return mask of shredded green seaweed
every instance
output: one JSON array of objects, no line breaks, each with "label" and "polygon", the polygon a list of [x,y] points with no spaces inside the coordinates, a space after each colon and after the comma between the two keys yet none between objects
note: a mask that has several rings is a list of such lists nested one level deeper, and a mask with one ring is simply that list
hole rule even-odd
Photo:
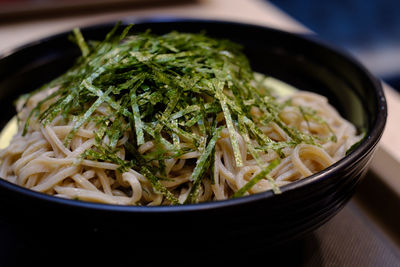
[{"label": "shredded green seaweed", "polygon": [[[282,149],[302,143],[316,143],[312,135],[302,133],[295,129],[286,125],[279,116],[283,106],[277,102],[267,89],[259,90],[260,82],[256,81],[247,59],[243,53],[241,46],[230,41],[211,38],[202,33],[181,33],[173,31],[162,35],[156,35],[148,31],[140,33],[130,34],[132,24],[121,30],[118,23],[107,35],[103,41],[86,41],[79,29],[74,29],[71,38],[80,48],[82,55],[69,71],[34,92],[50,88],[57,88],[33,109],[25,122],[23,135],[27,130],[31,121],[35,116],[44,125],[50,123],[59,115],[73,123],[72,129],[63,142],[67,147],[79,129],[87,123],[94,122],[97,127],[94,146],[83,153],[80,158],[114,163],[119,165],[119,171],[124,172],[132,168],[142,173],[152,185],[155,191],[160,193],[172,204],[179,204],[178,198],[159,182],[167,178],[165,160],[178,157],[186,153],[196,151],[201,152],[190,179],[191,189],[184,203],[197,203],[202,179],[210,179],[214,184],[214,156],[216,143],[223,128],[227,127],[237,168],[242,166],[244,160],[239,147],[238,134],[243,137],[249,153],[263,170],[232,196],[237,197],[242,195],[261,179],[268,179],[275,193],[281,192],[272,179],[267,174],[278,164],[279,160],[272,161],[267,168],[258,155],[274,151],[283,157]],[[283,142],[274,141],[263,132],[258,125],[266,125],[273,121],[286,132],[290,140]],[[117,144],[129,129],[128,141],[124,145],[126,153],[124,161],[117,156]],[[142,155],[138,151],[138,147],[149,141],[153,141],[155,149]],[[323,123],[311,110],[300,109],[305,119]],[[256,122],[251,112],[252,108],[257,108],[262,115]],[[100,107],[107,109],[110,115],[106,116],[94,113]],[[220,112],[223,116],[223,122],[217,121],[217,116]],[[26,103],[32,95],[26,95]],[[159,167],[153,167],[156,161]]]},{"label": "shredded green seaweed", "polygon": [[83,57],[87,57],[90,51],[89,48],[86,43],[83,36],[82,35],[79,28],[74,28],[73,30],[74,36],[75,34],[76,41],[81,50],[82,54]]},{"label": "shredded green seaweed", "polygon": [[348,149],[347,150],[345,153],[345,155],[347,155],[351,153],[353,151],[365,140],[367,131],[365,130],[367,129],[363,128],[361,129],[361,133],[360,135],[362,136],[359,141],[355,143]]},{"label": "shredded green seaweed", "polygon": [[256,184],[261,180],[267,177],[268,180],[272,180],[272,178],[268,177],[268,175],[275,167],[279,165],[280,161],[279,158],[278,158],[269,163],[269,165],[267,167],[256,175],[241,188],[233,194],[232,198],[234,198],[242,196],[248,191]]},{"label": "shredded green seaweed", "polygon": [[[202,175],[203,174],[205,173],[206,169],[208,169],[210,162],[211,158],[212,160],[211,154],[214,149],[215,146],[220,134],[222,127],[221,127],[216,130],[215,131],[206,148],[202,148],[203,152],[199,158],[198,159],[195,167],[191,176],[189,180],[193,182],[193,185],[191,190],[185,202],[186,203],[194,203],[196,200],[198,192],[198,187],[200,183]],[[205,142],[204,145],[202,146],[205,146]]]}]

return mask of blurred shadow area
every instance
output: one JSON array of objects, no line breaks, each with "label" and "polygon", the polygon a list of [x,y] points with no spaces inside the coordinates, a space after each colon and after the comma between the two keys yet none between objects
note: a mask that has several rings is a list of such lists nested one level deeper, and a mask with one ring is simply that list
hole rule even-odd
[{"label": "blurred shadow area", "polygon": [[400,214],[396,211],[400,210],[400,202],[399,195],[382,180],[376,173],[369,171],[367,175],[359,187],[354,199],[357,204],[371,220],[382,229],[384,229],[384,232],[399,249],[400,247]]},{"label": "blurred shadow area", "polygon": [[400,90],[400,1],[396,0],[332,0],[328,1],[310,0],[269,0],[275,5],[318,34],[319,37],[331,43],[348,51],[361,61],[373,73],[386,81],[394,87]]},{"label": "blurred shadow area", "polygon": [[[52,243],[38,238],[37,232],[34,237],[21,230],[0,221],[0,234],[4,240],[0,244],[0,256],[5,266],[43,266],[43,264],[60,262],[64,265],[91,264],[87,266],[101,265],[120,266],[134,266],[138,265],[153,266],[213,266],[217,264],[223,266],[241,266],[323,266],[319,242],[313,232],[304,238],[271,248],[263,247],[255,248],[246,243],[234,239],[226,241],[236,246],[221,247],[210,249],[212,242],[212,236],[209,243],[199,243],[195,236],[190,243],[184,242],[180,245],[171,245],[166,242],[159,243],[152,240],[143,240],[127,239],[122,236],[110,239],[97,234],[88,235],[65,239],[59,239],[55,231]],[[173,238],[179,239],[179,235]]]}]

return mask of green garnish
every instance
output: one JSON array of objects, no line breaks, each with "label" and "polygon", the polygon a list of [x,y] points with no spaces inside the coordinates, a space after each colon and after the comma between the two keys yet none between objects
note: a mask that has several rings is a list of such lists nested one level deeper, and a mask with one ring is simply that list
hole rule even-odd
[{"label": "green garnish", "polygon": [[280,162],[279,157],[271,162],[270,163],[267,167],[256,175],[241,188],[233,194],[232,198],[234,198],[242,196],[256,184],[261,180],[267,177],[268,180],[272,180],[272,178],[268,177],[268,175],[275,167],[279,165]]},{"label": "green garnish", "polygon": [[226,123],[229,133],[236,163],[237,166],[240,167],[243,165],[238,142],[236,135],[236,132],[233,123],[231,114],[225,100],[225,96],[223,93],[224,84],[225,83],[214,80],[213,86],[216,94],[215,94],[221,105],[224,115]]},{"label": "green garnish", "polygon": [[190,181],[192,181],[193,185],[191,190],[185,202],[186,203],[195,203],[198,192],[198,187],[200,183],[202,175],[203,174],[204,174],[206,170],[205,166],[210,164],[211,154],[214,149],[215,146],[221,132],[222,128],[221,127],[216,130],[215,131],[213,136],[204,150],[204,151],[197,161],[196,166],[190,178]]},{"label": "green garnish", "polygon": [[[114,163],[120,166],[118,170],[122,172],[127,171],[131,168],[143,174],[152,185],[155,192],[160,192],[171,204],[180,204],[175,195],[160,182],[167,178],[165,160],[180,157],[186,153],[196,151],[200,153],[190,179],[191,189],[185,203],[196,203],[202,179],[209,179],[214,183],[213,173],[215,148],[222,129],[227,129],[232,147],[236,166],[240,168],[247,159],[242,157],[245,151],[240,151],[238,133],[242,136],[246,144],[248,154],[254,158],[259,166],[264,166],[259,154],[274,151],[283,157],[282,149],[302,143],[314,143],[313,137],[298,131],[284,124],[279,115],[282,108],[268,90],[258,90],[257,83],[248,61],[239,45],[226,40],[214,39],[202,34],[172,32],[157,36],[148,31],[141,33],[129,34],[132,25],[128,26],[119,34],[119,23],[107,35],[104,41],[86,41],[78,29],[74,29],[71,38],[81,49],[82,55],[66,73],[34,92],[55,87],[59,88],[43,100],[31,111],[24,125],[24,134],[26,134],[30,121],[35,117],[44,125],[51,123],[60,114],[63,119],[72,123],[72,129],[63,142],[67,148],[79,129],[88,123],[95,123],[97,127],[94,146],[83,153],[80,158]],[[267,174],[278,164],[280,160],[275,160],[232,196],[241,196],[260,180],[265,178],[269,180],[275,193],[280,193],[279,189]],[[283,143],[273,140],[259,128],[271,122],[277,123],[288,135],[291,139]],[[118,157],[118,141],[129,131],[129,137],[125,144],[125,160]],[[149,141],[153,141],[154,147],[143,155],[138,152],[139,147]],[[256,118],[251,112],[252,108],[257,108],[263,116]],[[106,109],[108,115],[100,115],[96,112],[99,108]],[[309,119],[315,117],[302,110],[303,114]]]},{"label": "green garnish", "polygon": [[367,132],[365,128],[362,128],[361,130],[361,134],[359,135],[363,135],[362,136],[359,141],[355,143],[348,149],[347,150],[345,153],[345,155],[347,155],[351,153],[353,151],[365,140]]},{"label": "green garnish", "polygon": [[78,28],[74,28],[73,31],[74,34],[76,38],[76,41],[81,50],[82,54],[83,57],[87,57],[90,51],[89,48],[86,43],[83,36]]},{"label": "green garnish", "polygon": [[307,124],[307,125],[310,130],[310,121],[313,121],[319,124],[321,124],[325,126],[331,134],[330,139],[333,142],[337,142],[337,137],[332,129],[329,125],[324,119],[317,115],[317,111],[309,107],[305,107],[299,106],[299,110]]},{"label": "green garnish", "polygon": [[157,177],[145,167],[142,167],[141,169],[141,173],[149,180],[152,185],[154,190],[159,193],[163,194],[165,198],[169,200],[171,203],[171,204],[175,205],[179,204],[179,202],[177,198],[165,187],[161,184],[160,179]]}]

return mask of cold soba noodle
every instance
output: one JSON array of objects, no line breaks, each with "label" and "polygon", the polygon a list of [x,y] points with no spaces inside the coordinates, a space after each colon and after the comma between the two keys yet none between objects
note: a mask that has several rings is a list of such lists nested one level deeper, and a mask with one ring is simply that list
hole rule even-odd
[{"label": "cold soba noodle", "polygon": [[118,36],[113,29],[102,42],[86,42],[78,30],[74,30],[73,38],[81,49],[82,55],[69,71],[31,94],[21,97],[17,103],[18,119],[18,131],[8,146],[0,152],[0,176],[6,180],[31,189],[60,197],[104,203],[127,205],[159,205],[193,203],[224,199],[271,190],[279,194],[279,187],[322,170],[345,156],[347,150],[360,139],[354,126],[340,116],[324,97],[310,92],[296,91],[284,96],[277,94],[272,78],[254,74],[239,46],[229,41],[213,39],[204,35],[173,32],[160,36],[147,32],[127,36],[129,26]]}]

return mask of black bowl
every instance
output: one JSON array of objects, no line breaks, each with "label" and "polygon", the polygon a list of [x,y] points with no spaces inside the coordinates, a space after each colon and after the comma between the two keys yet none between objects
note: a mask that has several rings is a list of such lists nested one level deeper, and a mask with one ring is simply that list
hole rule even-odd
[{"label": "black bowl", "polygon": [[[199,244],[206,242],[202,249],[212,250],[219,247],[230,248],[265,248],[300,237],[323,224],[341,209],[351,197],[367,168],[384,128],[387,112],[385,99],[380,83],[363,67],[351,57],[307,36],[298,35],[264,27],[232,22],[178,19],[161,19],[137,20],[126,19],[124,24],[135,22],[134,31],[150,29],[155,33],[163,33],[175,30],[186,32],[199,32],[205,30],[210,36],[229,39],[242,44],[254,70],[280,79],[296,87],[325,95],[344,117],[351,121],[360,129],[366,129],[366,138],[354,151],[330,167],[307,178],[282,187],[282,194],[275,195],[271,191],[235,199],[190,205],[176,206],[145,207],[108,205],[62,199],[29,190],[0,179],[0,214],[5,220],[35,233],[70,233],[64,236],[75,238],[83,233],[91,236],[119,240],[141,240],[131,244],[157,244],[160,250],[176,246],[192,248]],[[12,102],[18,96],[34,89],[65,71],[80,53],[78,48],[68,40],[68,32],[34,42],[3,55],[0,61],[0,70],[1,128],[15,114]],[[86,38],[102,40],[115,23],[111,23],[81,29]]]}]

